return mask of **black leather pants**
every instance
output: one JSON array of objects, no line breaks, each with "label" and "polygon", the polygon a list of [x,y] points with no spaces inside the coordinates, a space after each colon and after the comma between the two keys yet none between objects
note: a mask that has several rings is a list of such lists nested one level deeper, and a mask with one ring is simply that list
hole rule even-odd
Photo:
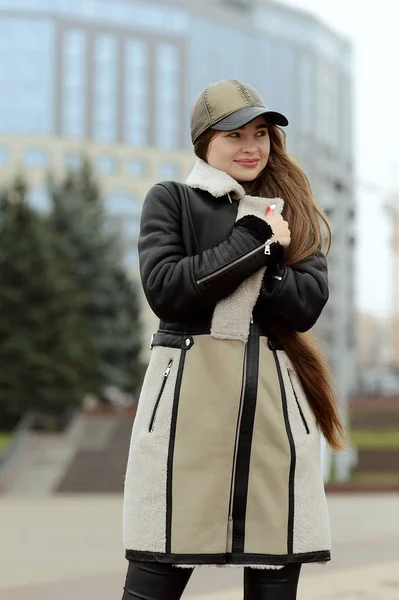
[{"label": "black leather pants", "polygon": [[[166,564],[137,562],[130,561],[126,578],[124,593],[122,600],[180,600],[194,569],[179,568]],[[301,564],[291,564],[279,570],[244,568],[244,600],[296,600],[298,582],[301,568]]]}]

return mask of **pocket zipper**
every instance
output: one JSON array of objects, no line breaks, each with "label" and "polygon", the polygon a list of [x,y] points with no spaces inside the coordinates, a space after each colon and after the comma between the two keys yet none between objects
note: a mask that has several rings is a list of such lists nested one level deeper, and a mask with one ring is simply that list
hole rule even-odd
[{"label": "pocket zipper", "polygon": [[173,360],[170,360],[166,369],[163,374],[163,378],[161,387],[154,407],[149,427],[149,431],[151,434],[154,430],[155,421],[158,410],[159,405],[165,386],[173,364]]},{"label": "pocket zipper", "polygon": [[199,285],[207,281],[216,277],[226,271],[232,268],[241,262],[263,250],[265,254],[270,255],[270,245],[273,241],[271,237],[270,240],[268,240],[260,246],[254,249],[243,256],[230,262],[230,263],[218,269],[212,273],[196,281],[197,285]]},{"label": "pocket zipper", "polygon": [[308,434],[310,434],[310,431],[298,399],[297,395],[292,378],[291,373],[293,373],[297,375],[296,371],[291,367],[287,365],[287,370],[288,376],[292,389],[298,409],[304,426],[307,433]]}]

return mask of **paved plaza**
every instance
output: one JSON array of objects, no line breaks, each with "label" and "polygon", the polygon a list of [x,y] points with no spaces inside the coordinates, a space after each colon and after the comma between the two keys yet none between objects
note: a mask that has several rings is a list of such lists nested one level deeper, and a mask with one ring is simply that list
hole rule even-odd
[{"label": "paved plaza", "polygon": [[[122,499],[120,495],[65,496],[46,497],[0,497],[0,528],[2,544],[2,557],[0,563],[0,600],[105,600],[120,600],[126,567],[121,540],[121,519]],[[357,495],[332,495],[328,497],[333,531],[333,560],[327,566],[309,565],[304,567],[298,595],[299,600],[399,600],[399,494]],[[196,570],[184,595],[195,600],[241,600],[242,569],[223,569],[204,568]]]}]

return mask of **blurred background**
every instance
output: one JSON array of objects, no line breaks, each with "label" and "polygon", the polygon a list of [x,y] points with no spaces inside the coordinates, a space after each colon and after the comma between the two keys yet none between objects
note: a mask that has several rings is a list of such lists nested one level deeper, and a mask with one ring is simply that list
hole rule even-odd
[{"label": "blurred background", "polygon": [[[98,533],[99,524],[108,523],[112,543],[102,538],[96,546],[103,558],[96,563],[102,573],[117,570],[117,579],[104,578],[103,590],[111,580],[120,590],[120,573],[124,568],[118,521],[131,426],[144,370],[149,358],[149,341],[158,324],[142,296],[138,276],[137,240],[142,202],[149,187],[166,178],[184,181],[194,162],[189,133],[190,109],[197,96],[209,83],[226,78],[245,80],[259,90],[270,108],[288,115],[287,147],[308,174],[316,196],[333,228],[333,247],[329,256],[330,300],[315,330],[331,365],[350,442],[347,451],[333,454],[323,446],[324,478],[344,558],[369,545],[375,554],[365,554],[364,563],[375,562],[377,556],[399,560],[399,526],[393,524],[394,506],[399,507],[399,190],[397,139],[399,135],[399,86],[396,75],[399,46],[396,29],[399,10],[390,0],[368,5],[358,0],[43,0],[0,0],[0,520],[9,544],[31,510],[36,511],[30,558],[41,539],[42,559],[22,576],[11,567],[20,557],[20,549],[10,550],[4,569],[4,598],[17,598],[17,587],[98,573],[70,556],[85,543],[71,533],[85,525]],[[71,534],[69,555],[49,574],[56,547],[44,534],[46,515],[55,518],[51,536],[63,522]],[[373,528],[365,537],[359,520],[373,516]],[[54,598],[54,592],[41,587],[34,599]],[[65,598],[80,598],[78,588],[66,592]],[[66,540],[62,532],[56,543],[63,549]],[[108,591],[103,598],[119,598],[118,593]]]}]

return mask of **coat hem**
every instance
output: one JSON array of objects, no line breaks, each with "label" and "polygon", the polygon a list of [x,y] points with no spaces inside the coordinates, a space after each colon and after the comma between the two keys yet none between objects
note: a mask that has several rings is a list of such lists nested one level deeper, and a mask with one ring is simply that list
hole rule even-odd
[{"label": "coat hem", "polygon": [[280,567],[294,563],[325,563],[331,560],[331,554],[329,550],[283,555],[239,553],[203,554],[184,554],[162,553],[131,550],[126,550],[125,556],[127,560],[142,562],[153,562],[167,564],[180,565],[186,568],[200,566],[215,566],[260,567],[262,566],[266,568],[275,566]]}]

